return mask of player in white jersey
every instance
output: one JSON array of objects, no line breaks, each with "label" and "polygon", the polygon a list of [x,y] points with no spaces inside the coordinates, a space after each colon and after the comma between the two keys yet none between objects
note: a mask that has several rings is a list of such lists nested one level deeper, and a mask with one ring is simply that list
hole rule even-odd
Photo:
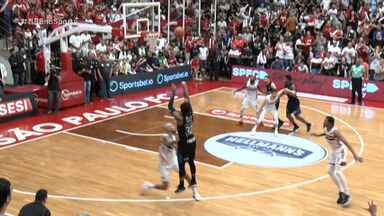
[{"label": "player in white jersey", "polygon": [[[161,184],[154,184],[149,182],[145,182],[142,187],[141,194],[150,189],[167,190],[169,186],[170,179],[170,175],[172,171],[178,172],[178,165],[176,151],[177,139],[177,135],[175,127],[172,123],[167,123],[163,126],[166,132],[161,138],[161,143],[159,147],[159,168],[161,180]],[[190,181],[190,177],[186,175],[187,181]]]},{"label": "player in white jersey", "polygon": [[362,162],[363,158],[356,154],[354,150],[348,142],[335,126],[335,120],[332,116],[327,116],[324,121],[323,125],[324,129],[324,132],[319,134],[313,133],[310,135],[315,136],[325,136],[326,139],[332,150],[329,159],[328,168],[328,172],[331,178],[337,186],[339,190],[339,197],[337,203],[344,207],[348,206],[352,202],[351,196],[349,192],[346,179],[341,170],[341,166],[346,165],[345,160],[345,146],[352,153],[354,160],[358,162]]},{"label": "player in white jersey", "polygon": [[277,91],[274,87],[272,90],[271,88],[271,93],[265,97],[265,99],[262,103],[256,116],[257,118],[256,123],[253,129],[252,128],[252,132],[256,132],[256,130],[262,121],[264,120],[265,114],[270,113],[274,116],[273,117],[275,127],[275,135],[279,134],[278,133],[279,123],[278,111],[276,107],[276,103],[278,103],[280,98],[284,93],[284,89]]},{"label": "player in white jersey", "polygon": [[234,94],[235,93],[241,91],[245,89],[246,90],[246,94],[242,102],[242,106],[240,112],[240,119],[239,124],[242,125],[243,123],[243,116],[245,111],[249,106],[254,109],[255,112],[257,112],[257,96],[259,88],[258,83],[255,76],[252,76],[245,84],[242,88],[235,90]]}]

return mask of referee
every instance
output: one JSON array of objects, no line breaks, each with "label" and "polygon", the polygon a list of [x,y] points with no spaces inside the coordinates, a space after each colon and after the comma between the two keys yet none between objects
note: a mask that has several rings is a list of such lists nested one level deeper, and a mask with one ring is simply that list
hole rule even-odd
[{"label": "referee", "polygon": [[358,95],[358,102],[360,106],[362,103],[362,93],[363,77],[366,77],[365,66],[364,68],[363,62],[361,58],[357,58],[356,63],[351,67],[352,87],[352,95],[351,104],[355,104],[356,91]]}]

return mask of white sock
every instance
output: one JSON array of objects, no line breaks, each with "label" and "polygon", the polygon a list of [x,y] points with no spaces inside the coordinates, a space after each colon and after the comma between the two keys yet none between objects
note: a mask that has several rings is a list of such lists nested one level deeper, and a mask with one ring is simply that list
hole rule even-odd
[{"label": "white sock", "polygon": [[144,184],[144,188],[147,189],[151,189],[155,188],[155,184],[154,184],[150,182],[145,182]]},{"label": "white sock", "polygon": [[194,195],[197,194],[198,194],[197,186],[195,185],[194,184],[191,188]]}]

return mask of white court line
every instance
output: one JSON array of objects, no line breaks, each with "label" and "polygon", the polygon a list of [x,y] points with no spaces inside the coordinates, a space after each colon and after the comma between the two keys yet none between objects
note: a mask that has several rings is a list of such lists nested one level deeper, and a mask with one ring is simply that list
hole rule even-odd
[{"label": "white court line", "polygon": [[[174,119],[174,117],[169,115],[164,115],[164,118],[171,119],[175,120]],[[163,108],[163,107],[162,106],[162,108]]]},{"label": "white court line", "polygon": [[84,135],[71,132],[67,131],[66,131],[62,133],[65,134],[75,136],[82,138],[91,140],[96,141],[96,143],[106,144],[110,145],[114,145],[120,147],[122,147],[129,150],[134,151],[140,151],[141,149],[131,146],[125,145],[115,142],[98,138]]},{"label": "white court line", "polygon": [[324,100],[332,102],[335,102],[344,103],[348,101],[348,99],[339,97],[328,96],[316,94],[306,93],[302,92],[298,92],[298,96],[301,97],[313,99]]},{"label": "white court line", "polygon": [[[215,200],[233,198],[245,197],[285,190],[303,186],[320,181],[329,177],[329,175],[326,175],[296,183],[278,187],[259,191],[239,193],[224,195],[214,196],[210,196],[202,197],[201,201],[202,200]],[[49,195],[49,197],[61,199],[76,200],[86,201],[105,202],[123,202],[138,203],[167,202],[178,202],[195,201],[191,198],[164,199],[122,199],[100,198],[95,198],[77,197],[69,196]],[[348,123],[341,119],[335,116],[336,120],[344,124],[352,130],[358,137],[360,144],[359,156],[361,156],[364,150],[365,145],[362,137],[359,132]],[[319,109],[306,106],[302,107],[310,109],[316,111],[325,116],[330,114]],[[34,193],[21,191],[20,190],[14,189],[15,192],[22,194],[30,195],[34,196]],[[356,162],[353,160],[346,166],[342,168],[344,170],[348,168]]]},{"label": "white court line", "polygon": [[[123,144],[102,139],[84,135],[79,134],[70,132],[63,132],[66,134],[75,136],[96,141],[105,144],[109,144],[117,146],[134,151],[139,151],[154,154],[158,155],[158,152],[141,148],[137,147],[133,147],[128,145]],[[217,166],[202,162],[198,161],[195,162],[198,164],[200,164],[205,166],[208,167],[216,169],[222,169],[222,166]],[[143,136],[145,136],[145,134],[140,135]]]},{"label": "white court line", "polygon": [[152,133],[145,134],[147,133],[139,133],[131,132],[123,130],[115,130],[115,132],[127,135],[136,136],[154,137],[160,137],[166,135],[165,133],[151,134]]},{"label": "white court line", "polygon": [[[114,119],[130,115],[135,113],[162,106],[168,103],[168,101],[166,102],[144,108],[135,110],[131,112],[125,113],[124,113],[104,119],[93,121],[95,122],[89,122],[85,124],[69,128],[52,133],[27,140],[13,144],[0,148],[0,151],[7,149],[9,149],[20,145],[29,144],[44,138],[47,138],[58,134],[65,133],[69,133],[69,131],[78,129],[84,127],[100,123]],[[190,98],[196,97],[207,94],[221,89],[224,87],[220,87],[212,89],[206,91],[195,94],[190,95]],[[88,198],[82,199],[80,197],[76,197],[80,199],[71,199],[71,198],[67,196],[49,195],[49,197],[51,197],[60,199],[83,200],[88,200]],[[35,193],[24,191],[19,190],[15,188],[14,187],[13,192],[26,195],[35,196]],[[213,168],[220,169],[220,167],[212,166],[212,165],[199,162],[196,162]],[[126,146],[124,148],[136,151],[133,147],[129,148],[130,147]],[[184,99],[182,97],[177,99],[174,101],[176,102]],[[116,145],[119,143],[113,143]]]},{"label": "white court line", "polygon": [[227,163],[220,167],[222,169],[224,169],[232,165],[233,164],[235,163],[231,161],[232,162]]},{"label": "white court line", "polygon": [[[247,192],[231,194],[215,196],[206,196],[201,198],[201,200],[218,200],[232,198],[246,197],[285,190],[299,187],[303,186],[323,180],[329,177],[329,175],[326,175],[296,183],[278,187],[257,191],[251,192]],[[179,202],[194,201],[194,199],[190,198],[163,199],[122,199],[100,198],[95,198],[75,197],[61,196],[53,195],[49,197],[62,199],[79,200],[85,201],[106,202],[123,202],[138,203],[143,202],[141,203],[162,202]],[[335,119],[348,127],[357,135],[360,142],[360,149],[358,154],[361,156],[364,150],[365,145],[362,137],[359,132],[348,123],[341,119],[335,116]],[[320,113],[325,116],[330,114],[323,111],[313,107],[303,106],[303,107]],[[344,170],[352,166],[355,162],[354,160],[350,162],[349,161],[348,165],[342,168]],[[22,193],[22,190],[17,192]],[[33,193],[29,194],[33,196]]]},{"label": "white court line", "polygon": [[[295,188],[300,187],[323,180],[329,177],[329,175],[324,175],[319,177],[292,184],[287,185],[258,191],[238,193],[232,194],[213,196],[206,196],[201,198],[202,201],[207,200],[218,200],[232,198],[236,198],[252,196],[274,192]],[[84,201],[105,202],[120,202],[141,203],[164,202],[179,202],[194,201],[194,198],[187,198],[165,199],[122,199],[100,198],[90,198],[80,197],[66,196],[50,195],[49,197],[61,199],[78,200]],[[362,156],[365,146],[364,140],[358,131],[348,123],[341,119],[335,116],[334,118],[338,121],[350,128],[357,136],[359,140],[360,144],[359,156]],[[302,105],[303,107],[317,112],[325,116],[330,114],[319,109]],[[353,160],[346,165],[343,169],[344,170],[352,166],[356,162]],[[25,192],[14,189],[14,191],[22,194],[31,195],[35,193]]]}]

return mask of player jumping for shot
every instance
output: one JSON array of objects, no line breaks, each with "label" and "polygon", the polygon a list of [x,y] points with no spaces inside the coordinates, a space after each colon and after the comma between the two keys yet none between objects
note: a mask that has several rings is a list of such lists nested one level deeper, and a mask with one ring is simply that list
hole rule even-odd
[{"label": "player jumping for shot", "polygon": [[184,82],[182,82],[184,100],[180,107],[180,111],[176,111],[174,107],[174,98],[176,95],[176,87],[173,83],[171,88],[172,94],[168,106],[170,113],[175,119],[177,123],[177,130],[179,135],[179,139],[177,149],[177,155],[179,170],[179,184],[175,192],[175,193],[179,193],[185,190],[184,184],[184,180],[186,176],[185,163],[188,162],[190,168],[191,174],[191,188],[193,193],[193,197],[196,201],[200,200],[200,196],[197,190],[196,173],[196,167],[194,162],[196,149],[196,138],[192,130],[193,116],[193,112],[189,96],[187,84]]}]

